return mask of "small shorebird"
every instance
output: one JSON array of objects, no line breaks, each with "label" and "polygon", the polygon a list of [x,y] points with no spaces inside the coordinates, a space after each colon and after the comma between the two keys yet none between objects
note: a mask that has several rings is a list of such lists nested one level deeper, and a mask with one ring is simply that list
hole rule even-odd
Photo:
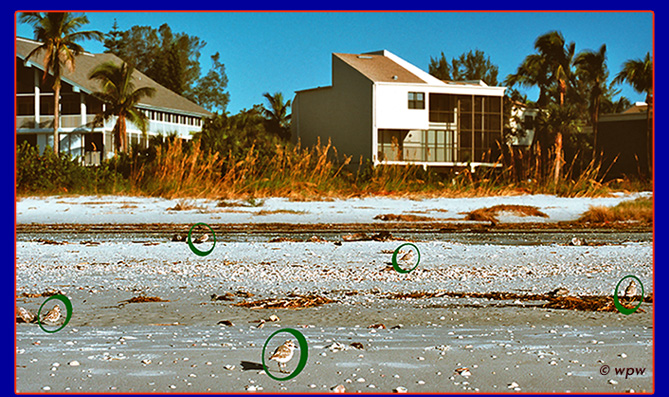
[{"label": "small shorebird", "polygon": [[289,340],[277,348],[269,360],[273,360],[278,362],[279,367],[279,371],[284,373],[286,372],[281,369],[286,367],[286,363],[292,359],[296,346],[292,340]]},{"label": "small shorebird", "polygon": [[60,319],[61,315],[61,311],[60,306],[56,305],[55,305],[53,309],[46,313],[46,315],[42,318],[42,322],[46,322],[53,323],[57,322]]},{"label": "small shorebird", "polygon": [[18,319],[20,318],[23,322],[27,323],[31,323],[35,320],[35,316],[33,313],[26,309],[22,307],[18,307],[17,312],[18,317],[16,318]]},{"label": "small shorebird", "polygon": [[637,293],[637,290],[636,285],[634,280],[631,280],[631,281],[625,290],[624,295],[628,298],[632,298],[636,297]]},{"label": "small shorebird", "polygon": [[208,240],[208,236],[207,234],[203,234],[203,235],[193,241],[195,244],[199,244],[207,241]]},{"label": "small shorebird", "polygon": [[547,293],[548,296],[554,297],[558,297],[567,296],[569,293],[568,289],[567,289],[563,287],[560,287]]},{"label": "small shorebird", "polygon": [[414,255],[412,250],[409,251],[409,252],[403,255],[400,259],[400,261],[410,261],[412,260]]}]

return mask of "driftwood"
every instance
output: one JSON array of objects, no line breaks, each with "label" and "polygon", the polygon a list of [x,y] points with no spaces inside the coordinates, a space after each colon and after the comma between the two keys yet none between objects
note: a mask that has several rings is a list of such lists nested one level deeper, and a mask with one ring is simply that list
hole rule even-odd
[{"label": "driftwood", "polygon": [[315,295],[291,295],[287,298],[272,298],[264,299],[248,302],[243,302],[232,305],[237,306],[253,309],[300,309],[318,306],[325,304],[336,302],[335,300]]},{"label": "driftwood", "polygon": [[407,214],[378,214],[373,219],[385,221],[406,222],[417,222],[433,221],[438,220],[432,217],[422,216]]},{"label": "driftwood", "polygon": [[154,302],[169,302],[169,300],[163,300],[163,299],[159,297],[141,296],[138,296],[121,302],[131,303],[135,303]]}]

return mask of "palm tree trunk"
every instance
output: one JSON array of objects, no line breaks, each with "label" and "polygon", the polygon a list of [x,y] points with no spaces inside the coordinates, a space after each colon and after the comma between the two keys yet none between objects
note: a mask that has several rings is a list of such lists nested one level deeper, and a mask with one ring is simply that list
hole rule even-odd
[{"label": "palm tree trunk", "polygon": [[646,115],[647,133],[647,157],[648,175],[652,180],[653,172],[652,168],[653,162],[653,145],[652,147],[653,135],[651,117],[651,103],[652,99],[650,95],[647,95],[646,101],[647,105]]},{"label": "palm tree trunk", "polygon": [[53,135],[54,144],[53,146],[54,152],[57,156],[59,153],[59,132],[58,134],[59,126],[59,107],[60,91],[61,87],[58,81],[54,85],[54,113],[53,128],[54,126]]},{"label": "palm tree trunk", "polygon": [[554,183],[556,187],[559,181],[561,171],[562,155],[562,133],[557,131],[555,141],[555,156],[554,179]]},{"label": "palm tree trunk", "polygon": [[598,133],[598,126],[599,114],[601,99],[599,96],[596,96],[594,105],[594,109],[592,117],[593,137],[593,161],[597,161],[598,151],[597,153]]},{"label": "palm tree trunk", "polygon": [[593,162],[596,161],[597,157],[597,132],[598,134],[597,127],[597,114],[593,113],[592,118],[593,143],[593,147],[592,158]]},{"label": "palm tree trunk", "polygon": [[535,152],[534,154],[535,160],[534,169],[535,167],[534,177],[535,181],[539,181],[544,182],[544,175],[542,156],[542,146],[540,142],[541,141],[537,141],[535,148]]},{"label": "palm tree trunk", "polygon": [[125,116],[123,115],[119,115],[119,120],[118,118],[119,126],[119,136],[121,149],[120,149],[123,154],[127,151],[127,138],[126,123]]},{"label": "palm tree trunk", "polygon": [[[562,132],[558,131],[555,138],[555,155],[554,178],[554,183],[556,188],[560,177],[562,161]],[[566,90],[566,81],[562,80],[559,81],[560,91],[560,107],[564,106],[564,101]]]}]

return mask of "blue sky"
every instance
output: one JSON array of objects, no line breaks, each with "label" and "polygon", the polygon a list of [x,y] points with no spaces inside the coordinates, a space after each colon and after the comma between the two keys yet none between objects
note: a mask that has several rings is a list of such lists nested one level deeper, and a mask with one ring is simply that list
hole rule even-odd
[{"label": "blue sky", "polygon": [[[91,22],[88,28],[108,32],[116,18],[122,31],[136,25],[158,27],[165,22],[175,31],[197,36],[206,42],[200,59],[204,73],[209,68],[211,55],[219,51],[229,80],[228,91],[232,97],[227,111],[233,114],[263,101],[262,93],[280,91],[291,99],[296,90],[331,84],[331,52],[356,53],[386,49],[427,71],[430,57],[438,57],[443,51],[448,60],[472,49],[482,49],[499,68],[500,81],[514,72],[525,56],[533,52],[533,44],[536,37],[551,30],[560,30],[568,41],[575,41],[577,52],[586,49],[596,50],[603,44],[607,44],[608,66],[612,78],[626,60],[642,57],[653,49],[653,15],[649,12],[367,12],[312,12],[304,13],[264,12],[86,12]],[[622,85],[622,94],[634,101],[643,101],[645,96],[635,93],[628,85]],[[17,35],[33,38],[32,30],[28,25],[18,24]],[[85,43],[85,48],[92,52],[103,52],[102,43]],[[536,99],[537,90],[528,90],[530,99]]]}]

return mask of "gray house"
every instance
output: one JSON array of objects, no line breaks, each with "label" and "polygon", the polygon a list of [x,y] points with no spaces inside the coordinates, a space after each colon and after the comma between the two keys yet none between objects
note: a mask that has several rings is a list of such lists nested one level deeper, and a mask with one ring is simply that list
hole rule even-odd
[{"label": "gray house", "polygon": [[292,138],[306,146],[330,140],[340,153],[353,156],[353,163],[370,158],[375,165],[388,164],[416,164],[425,167],[458,167],[497,166],[491,153],[502,136],[503,119],[502,103],[505,87],[489,87],[482,81],[453,82],[440,80],[386,50],[360,54],[332,54],[332,86],[297,91],[292,104]]},{"label": "gray house", "polygon": [[[91,124],[96,114],[100,113],[105,105],[95,98],[92,93],[100,90],[99,83],[88,78],[89,73],[100,64],[110,60],[120,64],[124,61],[112,54],[98,54],[84,53],[76,57],[76,66],[74,72],[65,71],[61,78],[60,119],[59,129],[60,139],[60,151],[81,157],[83,164],[99,164],[102,158],[110,158],[114,152],[114,137],[112,131],[115,121],[115,117],[100,127],[93,128]],[[22,38],[16,38],[16,140],[17,146],[26,141],[42,150],[48,145],[53,147],[53,123],[54,103],[53,78],[50,74],[43,80],[44,70],[41,53],[25,62],[27,55],[41,43]],[[138,106],[150,120],[146,137],[133,123],[127,123],[128,143],[138,143],[145,148],[148,144],[147,137],[152,135],[176,133],[179,138],[190,139],[192,133],[201,130],[202,119],[212,114],[194,103],[157,83],[139,71],[135,71],[133,76],[136,87],[150,86],[156,89],[155,95],[150,98],[144,98]]]}]

